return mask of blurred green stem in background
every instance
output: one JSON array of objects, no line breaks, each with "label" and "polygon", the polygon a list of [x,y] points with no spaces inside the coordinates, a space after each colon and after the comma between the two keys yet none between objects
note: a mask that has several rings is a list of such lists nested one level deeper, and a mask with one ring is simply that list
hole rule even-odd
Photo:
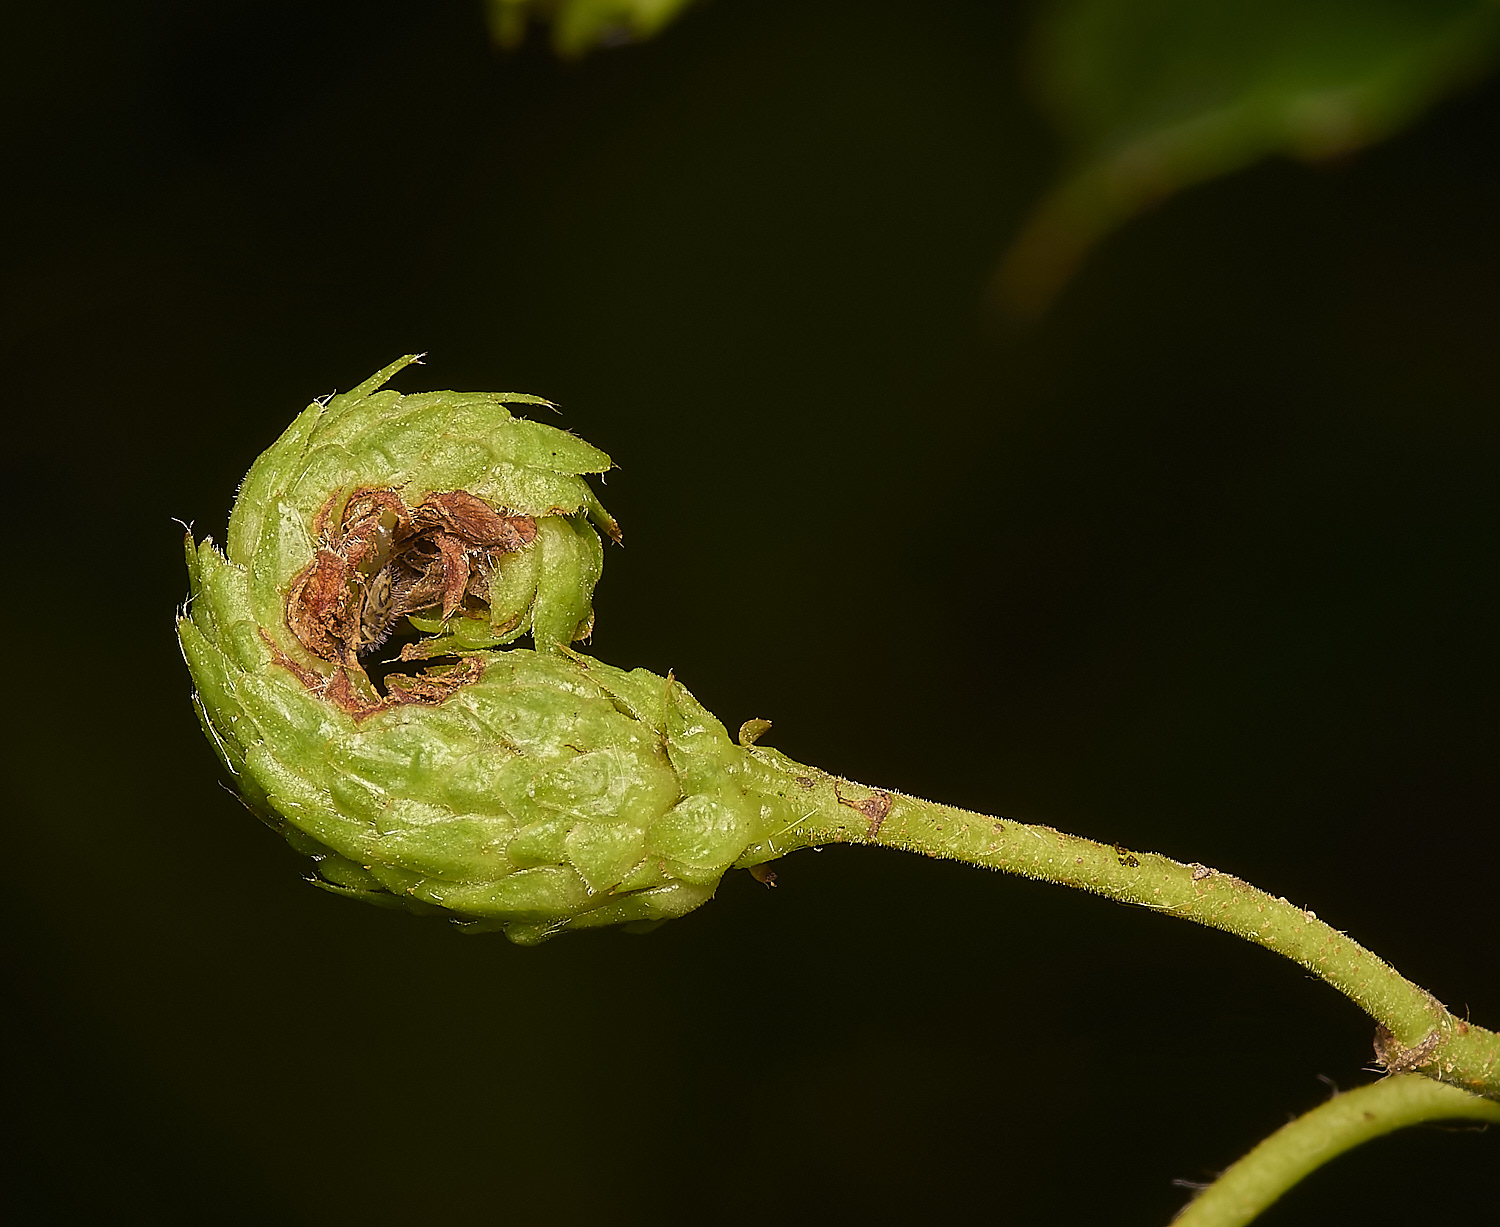
[{"label": "blurred green stem in background", "polygon": [[1036,206],[1004,258],[995,288],[1010,313],[1028,316],[1044,311],[1098,241],[1131,217],[1178,190],[1281,153],[1313,162],[1338,157],[1396,133],[1447,94],[1485,72],[1500,46],[1500,6],[1486,0],[1055,0],[1041,9],[1029,68],[1032,84],[1067,145],[1066,166],[1051,192]]},{"label": "blurred green stem in background", "polygon": [[[995,298],[1007,315],[1029,319],[1045,312],[1097,244],[1130,218],[1184,188],[1279,154],[1314,162],[1335,159],[1401,131],[1442,98],[1485,74],[1500,48],[1500,5],[1490,0],[1044,0],[1036,6],[1030,53],[1020,70],[1064,143],[1063,168],[1008,246],[995,278]],[[553,48],[565,57],[656,35],[692,0],[485,0],[492,37],[503,48],[518,46],[531,20],[551,22]]]},{"label": "blurred green stem in background", "polygon": [[693,0],[485,0],[486,17],[493,40],[502,48],[513,49],[524,41],[529,23],[533,20],[550,22],[552,46],[558,55],[568,58],[581,56],[594,48],[649,39],[678,15]]}]

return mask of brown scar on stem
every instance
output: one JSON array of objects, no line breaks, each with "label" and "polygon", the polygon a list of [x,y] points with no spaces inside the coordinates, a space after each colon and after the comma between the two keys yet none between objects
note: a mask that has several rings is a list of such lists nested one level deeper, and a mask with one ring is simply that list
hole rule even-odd
[{"label": "brown scar on stem", "polygon": [[1392,1032],[1382,1024],[1378,1024],[1374,1035],[1374,1049],[1377,1062],[1391,1074],[1406,1072],[1418,1069],[1430,1063],[1432,1055],[1441,1042],[1439,1032],[1434,1030],[1415,1046],[1405,1047],[1398,1042]]},{"label": "brown scar on stem", "polygon": [[860,801],[847,800],[840,794],[835,783],[835,794],[838,802],[863,814],[868,820],[867,838],[873,839],[877,837],[882,825],[892,808],[893,799],[890,793],[879,790],[873,791],[871,796]]}]

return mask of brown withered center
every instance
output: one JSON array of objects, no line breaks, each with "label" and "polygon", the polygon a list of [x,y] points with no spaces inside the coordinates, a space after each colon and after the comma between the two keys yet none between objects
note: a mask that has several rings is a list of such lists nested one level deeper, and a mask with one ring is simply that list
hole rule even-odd
[{"label": "brown withered center", "polygon": [[[343,667],[328,674],[306,668],[277,653],[278,658],[310,687],[360,716],[403,702],[437,702],[483,670],[476,660],[463,660],[450,670],[389,679],[389,693],[376,701],[352,684],[348,674],[368,680],[360,659],[384,643],[409,614],[423,613],[448,619],[463,609],[487,610],[491,577],[500,557],[528,546],[537,533],[531,516],[503,514],[466,491],[434,492],[413,508],[394,489],[358,489],[347,499],[336,522],[337,494],[320,509],[313,525],[320,541],[313,560],[292,579],[286,598],[286,626],[312,656]],[[421,653],[402,652],[403,659],[420,658]]]}]

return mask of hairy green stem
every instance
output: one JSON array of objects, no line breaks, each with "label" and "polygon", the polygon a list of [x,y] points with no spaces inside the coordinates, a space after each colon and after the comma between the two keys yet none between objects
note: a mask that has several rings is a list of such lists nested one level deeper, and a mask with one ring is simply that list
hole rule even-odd
[{"label": "hairy green stem", "polygon": [[1500,1124],[1500,1105],[1415,1074],[1403,1074],[1336,1096],[1276,1131],[1220,1175],[1218,1179],[1189,1204],[1174,1221],[1177,1227],[1239,1227],[1255,1218],[1305,1176],[1342,1153],[1369,1140],[1410,1125],[1446,1119],[1468,1119]]},{"label": "hairy green stem", "polygon": [[1233,876],[1202,865],[1183,864],[1157,854],[1101,844],[1047,827],[987,816],[856,784],[801,765],[773,750],[753,749],[746,783],[755,790],[774,795],[802,816],[784,832],[750,850],[740,863],[754,864],[802,847],[834,843],[874,844],[963,862],[1077,888],[1230,932],[1286,956],[1346,995],[1379,1022],[1376,1053],[1390,1073],[1413,1071],[1483,1096],[1500,1099],[1500,1035],[1455,1017],[1437,999],[1311,911],[1270,895]]}]

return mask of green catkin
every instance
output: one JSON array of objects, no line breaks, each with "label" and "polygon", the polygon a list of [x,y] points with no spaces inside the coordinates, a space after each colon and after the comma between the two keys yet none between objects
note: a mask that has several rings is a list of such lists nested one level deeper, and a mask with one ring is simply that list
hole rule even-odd
[{"label": "green catkin", "polygon": [[[374,903],[446,915],[474,929],[497,929],[526,945],[566,930],[614,923],[641,927],[684,914],[709,899],[723,874],[792,819],[780,796],[745,786],[746,753],[679,683],[642,670],[625,672],[570,650],[592,627],[592,593],[603,563],[598,527],[616,538],[619,530],[583,478],[611,467],[608,456],[561,430],[514,417],[508,404],[548,404],[532,396],[440,392],[406,396],[380,389],[411,357],[395,362],[349,393],[311,404],[249,471],[231,516],[224,554],[210,540],[186,542],[192,595],[177,626],[203,728],[249,806],[315,862],[320,887]],[[468,579],[463,607],[412,610],[409,623],[428,636],[411,650],[414,684],[397,675],[382,696],[349,642],[294,630],[293,598],[316,553],[340,553],[333,595],[307,606],[318,627],[357,606],[367,625],[381,616],[373,581],[401,530],[390,513],[370,517],[372,545],[358,558],[331,527],[364,490],[393,491],[409,509],[434,496],[465,490],[533,536],[519,548],[488,551]],[[435,536],[412,554],[424,563],[440,554]],[[502,647],[529,632],[535,648]]]},{"label": "green catkin", "polygon": [[1438,1000],[1315,914],[1218,870],[850,783],[753,744],[766,722],[747,721],[737,743],[676,679],[615,668],[573,650],[593,629],[592,595],[603,565],[600,531],[618,541],[620,530],[584,480],[611,467],[608,456],[562,430],[514,417],[508,405],[548,403],[519,394],[396,393],[382,386],[415,358],[405,357],[346,394],[311,404],[250,470],[236,501],[223,554],[208,540],[186,542],[191,595],[177,626],[202,726],[248,805],[315,862],[317,883],[335,893],[450,919],[530,945],[566,930],[604,925],[651,926],[704,904],[730,867],[753,867],[801,847],[832,842],[876,844],[1067,885],[1227,931],[1288,957],[1356,1002],[1378,1021],[1377,1058],[1392,1073],[1415,1071],[1478,1094],[1500,1099],[1500,1036],[1454,1015]]}]

